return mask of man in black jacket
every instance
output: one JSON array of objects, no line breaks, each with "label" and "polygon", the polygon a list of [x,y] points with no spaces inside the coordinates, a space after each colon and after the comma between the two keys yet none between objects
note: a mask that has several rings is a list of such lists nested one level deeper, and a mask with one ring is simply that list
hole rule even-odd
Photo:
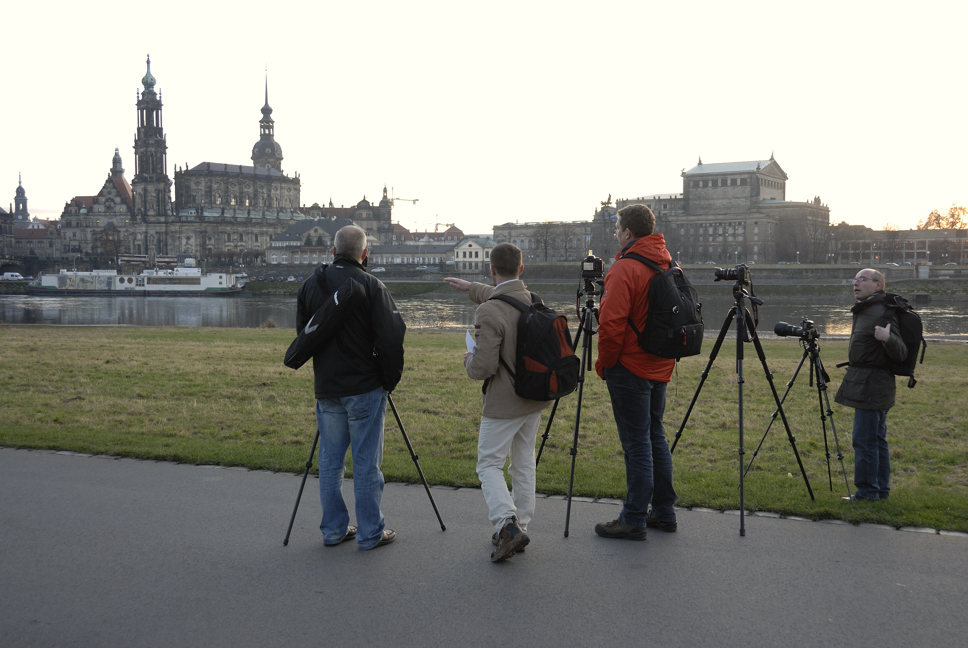
[{"label": "man in black jacket", "polygon": [[862,269],[853,279],[853,291],[856,302],[852,308],[853,320],[848,352],[849,367],[834,400],[839,404],[855,408],[853,431],[853,446],[855,458],[855,500],[888,500],[890,467],[886,420],[889,409],[896,403],[896,377],[887,367],[888,358],[902,362],[909,351],[900,336],[892,311],[885,304],[885,276],[875,269]]},{"label": "man in black jacket", "polygon": [[[314,313],[349,277],[364,286],[366,293],[364,303],[351,314],[345,326],[313,356],[317,420],[320,434],[319,477],[324,545],[332,547],[355,537],[359,548],[366,550],[393,542],[396,532],[386,529],[381,507],[384,479],[380,469],[383,455],[384,423],[388,395],[401,379],[404,355],[403,344],[406,326],[384,284],[366,272],[363,263],[367,255],[365,231],[356,226],[345,226],[334,236],[333,265],[317,267],[316,273],[302,284],[297,299],[297,330],[302,331]],[[347,451],[351,444],[353,451],[353,477],[357,526],[349,526],[349,515],[341,491]]]}]

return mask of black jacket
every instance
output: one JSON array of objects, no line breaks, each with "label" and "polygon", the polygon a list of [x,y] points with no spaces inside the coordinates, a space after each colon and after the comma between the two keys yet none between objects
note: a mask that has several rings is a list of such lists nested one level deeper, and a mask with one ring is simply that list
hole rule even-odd
[{"label": "black jacket", "polygon": [[[406,326],[384,284],[366,272],[362,265],[349,257],[337,256],[332,265],[317,268],[316,273],[302,284],[297,299],[297,331],[301,331],[315,312],[335,290],[351,277],[364,286],[367,296],[363,305],[350,315],[348,323],[336,334],[335,339],[313,356],[315,379],[315,395],[317,399],[356,395],[368,392],[380,387],[389,392],[393,390],[401,379],[404,357],[403,345]],[[316,278],[322,274],[326,291],[321,288]]]},{"label": "black jacket", "polygon": [[[896,403],[896,378],[887,368],[888,355],[896,361],[903,361],[908,351],[899,333],[897,320],[885,305],[885,291],[878,291],[866,300],[852,306],[853,322],[848,351],[849,366],[835,397],[836,403],[862,410],[888,410]],[[892,322],[890,338],[886,344],[874,338],[874,326],[884,325],[887,320]]]}]

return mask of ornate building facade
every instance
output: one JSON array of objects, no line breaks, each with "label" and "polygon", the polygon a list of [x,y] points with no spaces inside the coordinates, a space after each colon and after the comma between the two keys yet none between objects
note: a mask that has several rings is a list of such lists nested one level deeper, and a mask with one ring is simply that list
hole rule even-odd
[{"label": "ornate building facade", "polygon": [[135,170],[129,186],[117,151],[110,176],[97,196],[77,196],[67,203],[61,218],[65,225],[63,235],[65,253],[113,257],[119,254],[143,255],[147,257],[184,255],[214,262],[264,261],[273,237],[305,219],[351,219],[370,233],[372,243],[390,243],[392,239],[392,202],[383,190],[383,199],[374,207],[365,198],[353,208],[301,207],[301,181],[298,175],[290,177],[282,171],[283,152],[274,137],[274,126],[267,88],[259,122],[259,138],[252,148],[252,166],[209,162],[174,169],[174,182],[167,173],[167,141],[163,125],[163,104],[150,68],[150,57],[137,100],[137,127],[134,144]]}]

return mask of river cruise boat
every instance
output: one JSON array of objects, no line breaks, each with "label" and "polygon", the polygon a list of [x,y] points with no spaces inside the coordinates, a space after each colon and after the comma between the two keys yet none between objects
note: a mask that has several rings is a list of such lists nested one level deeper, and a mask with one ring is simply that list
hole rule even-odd
[{"label": "river cruise boat", "polygon": [[202,273],[199,267],[176,267],[171,269],[146,269],[137,274],[120,274],[115,270],[72,271],[62,270],[57,274],[43,275],[38,282],[28,285],[28,293],[34,295],[122,295],[167,296],[202,295],[231,295],[241,292],[242,285],[234,273]]}]

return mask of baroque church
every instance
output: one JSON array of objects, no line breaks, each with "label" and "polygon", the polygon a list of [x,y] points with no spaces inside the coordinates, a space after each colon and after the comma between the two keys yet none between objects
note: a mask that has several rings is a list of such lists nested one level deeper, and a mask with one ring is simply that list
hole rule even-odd
[{"label": "baroque church", "polygon": [[377,207],[365,199],[352,208],[320,207],[301,207],[300,178],[284,174],[282,148],[274,137],[274,126],[267,88],[259,122],[259,139],[252,148],[251,165],[206,162],[174,168],[174,183],[168,175],[166,135],[163,128],[161,95],[156,90],[149,59],[137,101],[137,129],[134,142],[135,170],[129,186],[117,148],[108,177],[97,196],[77,196],[67,203],[61,218],[65,251],[111,257],[119,255],[142,255],[151,263],[159,256],[190,256],[215,263],[264,260],[272,238],[303,220],[352,220],[368,231],[373,243],[388,241],[392,233],[392,203],[385,194]]}]

